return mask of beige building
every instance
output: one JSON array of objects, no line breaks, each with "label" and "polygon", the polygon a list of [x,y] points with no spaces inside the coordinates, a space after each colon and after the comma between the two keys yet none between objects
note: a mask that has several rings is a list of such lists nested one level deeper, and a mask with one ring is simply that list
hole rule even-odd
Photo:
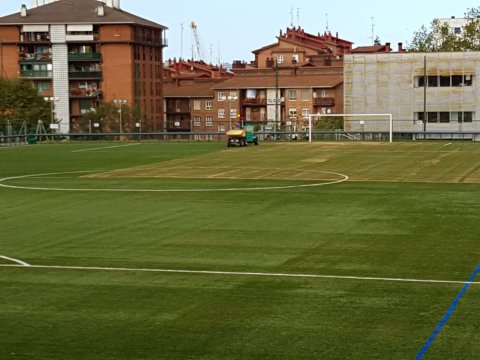
[{"label": "beige building", "polygon": [[[346,55],[344,61],[344,91],[345,114],[393,114],[393,132],[443,132],[458,133],[480,131],[480,127],[477,118],[480,113],[480,87],[477,81],[480,71],[480,52],[473,52],[453,53],[405,53],[361,54]],[[358,118],[345,122],[346,130],[385,131],[386,121],[380,118],[373,121]]]}]

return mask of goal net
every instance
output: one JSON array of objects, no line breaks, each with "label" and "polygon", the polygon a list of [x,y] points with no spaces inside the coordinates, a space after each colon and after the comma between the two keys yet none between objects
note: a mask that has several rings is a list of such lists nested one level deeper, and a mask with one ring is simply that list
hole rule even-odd
[{"label": "goal net", "polygon": [[[392,114],[311,114],[309,117],[308,134],[309,138],[309,142],[312,142],[312,136],[314,132],[329,129],[333,129],[330,124],[340,124],[341,122],[340,129],[345,133],[356,134],[375,133],[383,133],[387,134],[389,141],[393,142],[393,119]],[[329,124],[326,127],[327,120]]]}]

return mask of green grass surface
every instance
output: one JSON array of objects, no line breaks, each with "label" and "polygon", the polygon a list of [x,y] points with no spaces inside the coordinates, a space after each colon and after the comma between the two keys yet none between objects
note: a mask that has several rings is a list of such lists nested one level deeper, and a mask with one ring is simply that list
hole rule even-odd
[{"label": "green grass surface", "polygon": [[[334,144],[262,144],[257,147],[227,149],[224,143],[149,143],[127,146],[117,143],[88,143],[0,148],[0,177],[5,185],[54,189],[58,191],[0,188],[0,254],[36,265],[299,274],[406,279],[466,281],[479,262],[480,148],[477,143],[413,142],[393,144],[344,143]],[[73,269],[0,267],[0,359],[414,359],[461,289],[463,284],[403,282],[329,278],[262,277],[244,274],[160,273]],[[474,283],[430,349],[424,359],[478,359],[480,345],[476,339],[480,325],[478,303],[480,288]],[[251,190],[191,192],[196,189],[223,189],[321,184],[343,178],[330,172],[349,176],[349,181],[325,186]],[[19,179],[13,177],[56,173]],[[111,191],[119,189],[142,190],[130,192]],[[166,193],[159,190],[187,190]]]}]

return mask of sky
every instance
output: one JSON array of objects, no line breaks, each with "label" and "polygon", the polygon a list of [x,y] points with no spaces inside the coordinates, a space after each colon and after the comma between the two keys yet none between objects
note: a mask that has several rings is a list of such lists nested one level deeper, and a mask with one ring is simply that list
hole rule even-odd
[{"label": "sky", "polygon": [[[390,42],[394,50],[401,41],[406,47],[423,24],[428,27],[434,18],[463,17],[467,9],[479,7],[480,3],[463,0],[449,1],[427,0],[404,0],[400,1],[370,0],[361,1],[345,0],[328,1],[300,0],[244,0],[240,1],[198,0],[165,1],[161,0],[120,0],[121,9],[168,27],[166,34],[168,45],[164,52],[164,60],[183,57],[187,59],[192,57],[193,34],[191,26],[192,20],[196,24],[198,36],[207,62],[216,63],[230,63],[234,60],[250,61],[254,59],[253,51],[276,42],[280,31],[292,26],[300,26],[307,32],[313,34],[322,33],[328,28],[332,34],[354,43],[354,47],[372,44],[372,23],[374,38],[378,37],[382,43]],[[29,9],[32,4],[32,0],[0,0],[0,17],[20,11],[21,4],[25,3]]]}]

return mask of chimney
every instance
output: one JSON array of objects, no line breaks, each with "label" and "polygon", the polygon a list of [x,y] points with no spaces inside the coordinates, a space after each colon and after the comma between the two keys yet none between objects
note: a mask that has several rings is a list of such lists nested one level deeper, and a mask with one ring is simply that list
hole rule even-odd
[{"label": "chimney", "polygon": [[120,0],[113,0],[112,4],[113,6],[113,8],[118,9],[120,9]]},{"label": "chimney", "polygon": [[27,17],[27,8],[25,4],[22,4],[21,9],[21,17]]},{"label": "chimney", "polygon": [[104,17],[105,15],[105,11],[103,3],[99,4],[98,3],[97,11],[97,15],[100,17]]},{"label": "chimney", "polygon": [[385,52],[391,52],[391,44],[392,43],[389,42],[385,43]]},{"label": "chimney", "polygon": [[105,0],[106,5],[110,7],[113,7],[113,0]]},{"label": "chimney", "polygon": [[398,44],[398,52],[402,52],[404,51],[403,48],[403,44],[404,43],[400,42]]}]

